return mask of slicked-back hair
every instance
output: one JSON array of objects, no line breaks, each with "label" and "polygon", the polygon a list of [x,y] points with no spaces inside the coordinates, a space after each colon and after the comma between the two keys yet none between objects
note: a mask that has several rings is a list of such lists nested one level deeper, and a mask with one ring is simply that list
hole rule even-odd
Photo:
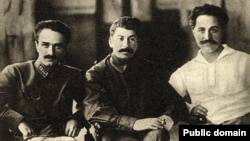
[{"label": "slicked-back hair", "polygon": [[227,14],[225,10],[223,8],[213,5],[209,4],[205,4],[202,6],[198,6],[194,8],[189,17],[189,24],[192,30],[195,27],[196,23],[197,17],[201,15],[210,15],[216,17],[219,23],[219,24],[223,30],[226,30],[227,28],[228,23],[229,19]]},{"label": "slicked-back hair", "polygon": [[118,18],[111,24],[110,28],[109,33],[110,31],[110,36],[114,36],[113,35],[115,31],[118,27],[123,28],[130,30],[134,30],[137,35],[141,34],[140,33],[140,27],[141,23],[140,20],[134,17],[127,16],[123,16]]},{"label": "slicked-back hair", "polygon": [[44,29],[51,29],[53,31],[58,32],[64,35],[65,39],[65,43],[68,44],[71,40],[71,32],[68,26],[64,23],[58,20],[44,20],[46,21],[41,21],[36,24],[34,36],[35,36],[35,40],[38,41],[39,36],[40,32]]}]

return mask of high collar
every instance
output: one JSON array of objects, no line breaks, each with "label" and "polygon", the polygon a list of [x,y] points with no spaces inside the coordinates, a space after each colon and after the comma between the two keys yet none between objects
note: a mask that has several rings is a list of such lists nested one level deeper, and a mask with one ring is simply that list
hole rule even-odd
[{"label": "high collar", "polygon": [[41,76],[45,78],[46,77],[57,68],[57,66],[61,65],[59,64],[57,65],[52,67],[48,67],[46,66],[42,63],[36,60],[34,63],[34,66],[37,71]]},{"label": "high collar", "polygon": [[[231,48],[226,44],[224,44],[222,45],[224,49],[223,49],[216,60],[220,60],[220,59],[225,57],[226,56],[231,54],[235,52],[235,50]],[[199,50],[197,55],[194,59],[195,61],[205,63],[210,63],[208,62],[207,61],[203,56],[201,52],[201,50]]]},{"label": "high collar", "polygon": [[128,64],[131,60],[132,59],[126,60],[119,59],[113,55],[112,54],[110,58],[110,62],[112,66],[113,68],[114,66],[114,70],[115,69],[121,73],[123,73],[126,69]]}]

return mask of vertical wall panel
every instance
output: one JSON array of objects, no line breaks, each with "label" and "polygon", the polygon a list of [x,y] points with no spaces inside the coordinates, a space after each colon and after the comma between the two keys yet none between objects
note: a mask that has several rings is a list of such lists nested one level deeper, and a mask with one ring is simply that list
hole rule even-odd
[{"label": "vertical wall panel", "polygon": [[250,23],[249,25],[250,19],[250,2],[245,0],[227,0],[225,1],[226,9],[227,11],[230,19],[228,27],[228,32],[227,37],[229,45],[234,48],[245,52],[250,53],[250,37],[249,39],[250,31]]},{"label": "vertical wall panel", "polygon": [[7,8],[6,4],[7,6],[6,2],[8,2],[9,1],[5,1],[1,0],[0,3],[0,71],[4,68],[8,61],[7,59],[6,52],[5,39],[6,41],[5,36],[5,32],[4,23],[3,21],[5,12]]},{"label": "vertical wall panel", "polygon": [[19,17],[23,16],[23,0],[17,1],[19,0],[8,0],[8,3],[6,3],[6,9],[3,16],[3,20],[5,37],[6,40],[5,40],[6,54],[10,63],[18,62],[23,61],[24,56],[22,40],[22,29]]},{"label": "vertical wall panel", "polygon": [[141,20],[141,21],[146,22],[152,21],[152,0],[130,0],[131,2],[131,6],[132,16],[136,17]]},{"label": "vertical wall panel", "polygon": [[115,20],[118,17],[122,16],[122,0],[102,0],[103,6],[103,17],[102,21],[106,23],[112,23],[114,19]]},{"label": "vertical wall panel", "polygon": [[94,14],[96,11],[96,0],[50,0],[51,4],[55,10],[56,13],[61,14],[69,15],[78,14]]},{"label": "vertical wall panel", "polygon": [[7,65],[11,63],[21,62],[30,59],[34,56],[33,36],[32,36],[34,25],[34,18],[33,14],[34,0],[4,0],[6,1],[1,1],[1,11],[0,15],[1,17],[0,26],[1,30],[0,41],[0,52],[1,57],[0,64],[1,69]]},{"label": "vertical wall panel", "polygon": [[35,46],[33,33],[35,25],[34,6],[34,1],[36,0],[24,0],[23,3],[23,15],[25,16],[20,17],[20,22],[22,29],[23,44],[24,54],[24,60],[35,59],[36,51]]}]

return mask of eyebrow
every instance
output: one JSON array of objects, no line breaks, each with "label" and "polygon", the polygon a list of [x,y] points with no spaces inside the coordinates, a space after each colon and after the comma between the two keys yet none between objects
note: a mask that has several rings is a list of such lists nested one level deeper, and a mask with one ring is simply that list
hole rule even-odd
[{"label": "eyebrow", "polygon": [[42,43],[55,45],[65,45],[65,43],[54,43],[54,44],[49,42],[43,41],[40,42]]},{"label": "eyebrow", "polygon": [[[209,28],[220,28],[220,26],[212,26]],[[202,28],[206,28],[204,27],[198,27],[198,29]]]},{"label": "eyebrow", "polygon": [[220,28],[220,26],[213,26],[210,28]]},{"label": "eyebrow", "polygon": [[[137,39],[137,36],[135,34],[128,37],[128,38],[132,37],[136,37]],[[124,35],[116,35],[119,36],[124,37]]]}]

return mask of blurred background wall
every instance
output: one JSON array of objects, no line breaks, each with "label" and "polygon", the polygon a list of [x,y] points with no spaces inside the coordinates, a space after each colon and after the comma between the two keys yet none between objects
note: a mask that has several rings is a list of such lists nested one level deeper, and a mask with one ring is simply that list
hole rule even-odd
[{"label": "blurred background wall", "polygon": [[0,71],[7,65],[16,62],[21,62],[30,59],[36,59],[36,54],[34,45],[33,34],[34,25],[40,20],[53,19],[58,19],[68,24],[73,32],[73,39],[70,45],[70,54],[67,58],[67,63],[85,70],[92,66],[94,62],[102,59],[111,51],[108,45],[109,32],[108,30],[111,22],[119,16],[126,15],[137,17],[142,21],[143,33],[144,33],[140,42],[140,49],[138,53],[142,56],[151,60],[159,62],[165,65],[169,74],[184,63],[196,55],[197,48],[188,25],[188,16],[191,10],[196,6],[206,3],[214,4],[225,8],[228,13],[230,18],[228,34],[228,44],[234,48],[250,53],[250,19],[249,15],[250,11],[250,0],[0,0]]}]

